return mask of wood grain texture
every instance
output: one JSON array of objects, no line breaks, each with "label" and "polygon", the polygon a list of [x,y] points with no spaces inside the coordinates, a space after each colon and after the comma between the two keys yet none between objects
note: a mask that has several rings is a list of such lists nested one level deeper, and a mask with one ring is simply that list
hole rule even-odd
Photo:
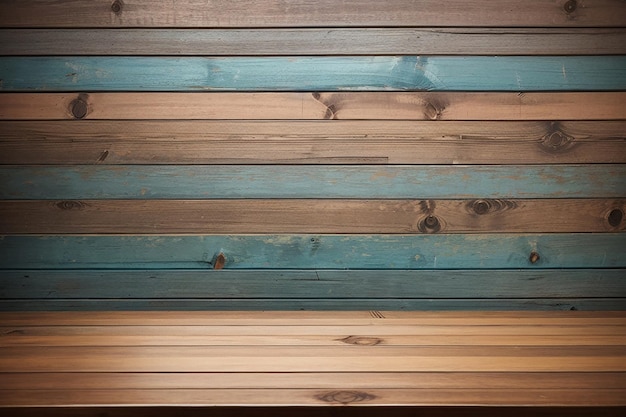
[{"label": "wood grain texture", "polygon": [[367,392],[351,391],[326,391],[310,389],[303,390],[285,388],[281,389],[195,390],[175,389],[153,390],[117,390],[119,389],[62,391],[56,390],[40,390],[0,391],[0,404],[6,406],[45,406],[50,407],[69,406],[111,406],[131,403],[136,406],[241,406],[243,401],[245,405],[262,406],[372,406],[388,404],[410,406],[490,406],[506,404],[510,406],[545,406],[555,404],[563,406],[624,406],[623,398],[626,394],[625,389],[543,390],[530,390],[503,389],[497,390],[469,389],[465,390],[419,389],[374,389]]},{"label": "wood grain texture", "polygon": [[626,298],[626,280],[622,269],[547,270],[459,270],[452,273],[440,270],[405,271],[401,270],[377,271],[366,270],[354,271],[313,270],[307,271],[267,270],[248,271],[244,270],[212,270],[148,271],[34,270],[0,271],[0,299],[38,299],[42,302],[55,299],[114,299],[119,298],[138,299],[230,299],[253,298],[275,299],[284,298],[333,298],[339,303],[350,298],[424,298],[482,298],[487,299],[510,298],[573,298],[577,297],[602,298],[614,297]]},{"label": "wood grain texture", "polygon": [[485,372],[467,373],[402,372],[398,373],[361,373],[357,379],[353,374],[333,372],[325,373],[323,378],[312,379],[308,373],[248,373],[244,380],[238,374],[222,373],[106,373],[73,372],[75,373],[4,373],[6,377],[0,380],[0,389],[106,389],[114,386],[120,389],[175,389],[229,389],[248,388],[269,389],[288,386],[294,389],[323,388],[347,389],[400,388],[429,389],[433,388],[456,389],[482,388],[486,390],[493,389],[507,389],[513,385],[525,389],[586,389],[602,387],[612,389],[622,388],[626,375],[620,372],[600,373],[578,373],[572,372],[550,373],[534,373],[526,372],[501,374]]},{"label": "wood grain texture", "polygon": [[564,369],[575,372],[626,372],[625,346],[556,346],[540,347],[494,346],[487,348],[483,346],[420,346],[402,347],[380,346],[361,346],[357,349],[347,346],[253,346],[157,346],[93,347],[87,346],[73,347],[63,346],[27,347],[3,347],[0,368],[5,372],[70,372],[79,369],[91,372],[314,372],[374,372],[381,370],[396,372],[412,371],[439,372],[451,371],[460,372],[560,372]]},{"label": "wood grain texture", "polygon": [[[623,104],[626,100],[626,92],[543,92],[513,93],[491,92],[282,92],[247,93],[235,92],[160,93],[156,92],[130,93],[0,93],[0,120],[75,120],[72,108],[76,101],[84,103],[86,109],[82,119],[148,120],[152,119],[193,120],[217,119],[222,120],[264,119],[269,120],[438,120],[543,120],[547,121],[568,120],[613,120],[626,119],[626,111]],[[192,130],[194,125],[186,122],[168,126],[168,130],[185,126]],[[110,123],[102,130],[118,132],[121,127]],[[79,130],[81,125],[72,125]],[[128,122],[123,126],[134,126]],[[382,124],[380,132],[387,126]]]},{"label": "wood grain texture", "polygon": [[502,0],[496,8],[487,0],[470,2],[451,0],[444,5],[436,0],[389,0],[383,3],[372,0],[362,0],[344,4],[329,0],[311,2],[304,0],[294,0],[287,3],[279,0],[252,1],[241,4],[225,0],[207,2],[195,0],[179,1],[175,4],[165,0],[128,0],[117,2],[117,7],[108,0],[55,1],[51,0],[23,0],[19,2],[3,1],[0,5],[0,26],[11,27],[268,27],[415,26],[464,26],[571,27],[623,27],[624,4],[616,0],[601,0],[568,3],[564,0],[552,1],[533,0],[520,3],[513,0]]},{"label": "wood grain texture", "polygon": [[393,165],[384,166],[316,165],[299,166],[208,165],[170,166],[166,165],[118,166],[79,165],[67,166],[0,166],[0,199],[25,200],[39,199],[60,200],[105,199],[175,199],[304,198],[336,199],[340,198],[383,199],[414,199],[417,195],[420,200],[437,199],[584,198],[623,198],[626,193],[626,165],[622,164],[584,165],[535,165],[477,166],[459,165],[451,166],[429,165],[415,166]]},{"label": "wood grain texture", "polygon": [[586,28],[567,29],[545,28],[536,29],[492,28],[390,28],[334,28],[322,29],[301,28],[296,29],[123,29],[0,29],[0,55],[26,56],[31,55],[172,55],[236,56],[325,55],[410,55],[418,53],[428,55],[604,55],[626,54],[626,28]]},{"label": "wood grain texture", "polygon": [[353,90],[366,91],[534,91],[585,91],[626,90],[626,56],[615,55],[611,56],[476,56],[385,56],[323,57],[136,57],[0,57],[0,91],[12,92],[43,91],[306,91],[318,90],[333,91]]},{"label": "wood grain texture", "polygon": [[494,199],[460,200],[268,200],[120,200],[6,201],[0,202],[0,234],[195,234],[332,233],[358,233],[381,234],[406,233],[430,234],[435,233],[497,233],[616,232],[626,230],[626,199],[560,199],[516,200]]},{"label": "wood grain texture", "polygon": [[[5,269],[155,269],[212,268],[212,262],[217,253],[223,253],[226,259],[224,269],[425,269],[590,268],[626,268],[624,252],[626,245],[626,233],[582,234],[484,234],[386,235],[236,235],[180,236],[4,236],[0,241],[0,268]],[[539,258],[534,264],[529,259],[533,250],[539,254]]]}]

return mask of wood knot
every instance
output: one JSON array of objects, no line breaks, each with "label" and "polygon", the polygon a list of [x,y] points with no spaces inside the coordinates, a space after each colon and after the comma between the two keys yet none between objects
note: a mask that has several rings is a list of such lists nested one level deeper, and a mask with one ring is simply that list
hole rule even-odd
[{"label": "wood knot", "polygon": [[564,3],[563,8],[567,14],[572,13],[577,9],[577,1],[575,0],[568,0],[568,1]]},{"label": "wood knot", "polygon": [[608,213],[607,220],[609,224],[612,228],[618,228],[621,224],[623,220],[624,216],[624,214],[622,210],[618,208],[614,208],[616,209],[613,209]]},{"label": "wood knot", "polygon": [[425,115],[427,119],[434,120],[439,120],[441,117],[444,109],[430,102],[428,102],[425,106],[424,115]]},{"label": "wood knot", "polygon": [[226,261],[225,255],[223,253],[219,253],[213,260],[212,263],[214,271],[215,270],[220,270],[224,268]]},{"label": "wood knot", "polygon": [[383,341],[382,339],[374,337],[349,336],[338,340],[344,343],[349,344],[361,346],[374,346],[382,343]]},{"label": "wood knot", "polygon": [[495,199],[480,199],[478,200],[473,200],[467,203],[467,209],[472,212],[478,215],[483,215],[487,214],[507,210],[514,209],[518,206],[514,201]]},{"label": "wood knot", "polygon": [[88,207],[86,206],[88,205],[83,202],[79,201],[68,200],[64,200],[66,201],[61,201],[57,202],[54,204],[58,209],[65,210],[83,210]]},{"label": "wood knot", "polygon": [[423,233],[436,233],[440,231],[442,227],[440,219],[436,216],[431,214],[425,217],[418,222],[417,227],[418,230]]},{"label": "wood knot", "polygon": [[564,151],[570,148],[573,144],[574,138],[565,134],[559,130],[551,132],[541,138],[540,143],[543,148],[548,151],[553,153],[560,152]]},{"label": "wood knot", "polygon": [[533,264],[537,263],[540,259],[540,255],[535,251],[530,252],[529,261]]},{"label": "wood knot", "polygon": [[123,2],[120,0],[115,0],[111,5],[111,10],[114,14],[119,15],[120,15],[123,9]]},{"label": "wood knot", "polygon": [[317,396],[319,400],[329,403],[339,403],[345,405],[353,403],[370,401],[376,399],[376,396],[365,392],[359,391],[353,391],[342,390],[338,391],[333,391]]},{"label": "wood knot", "polygon": [[81,96],[70,103],[70,110],[73,117],[77,119],[83,119],[87,115],[88,111],[88,104]]}]

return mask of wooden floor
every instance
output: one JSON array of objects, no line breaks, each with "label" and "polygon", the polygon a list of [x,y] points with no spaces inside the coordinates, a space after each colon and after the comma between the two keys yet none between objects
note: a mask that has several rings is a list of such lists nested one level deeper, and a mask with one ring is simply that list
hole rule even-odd
[{"label": "wooden floor", "polygon": [[299,312],[17,312],[0,314],[0,406],[7,407],[88,407],[227,406],[244,405],[256,407],[342,405],[373,406],[472,406],[603,407],[626,406],[626,312],[377,312]]}]

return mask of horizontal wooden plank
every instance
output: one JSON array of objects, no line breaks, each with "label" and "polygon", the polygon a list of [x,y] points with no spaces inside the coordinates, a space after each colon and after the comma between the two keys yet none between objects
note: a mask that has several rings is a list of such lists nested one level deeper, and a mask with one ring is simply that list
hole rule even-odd
[{"label": "horizontal wooden plank", "polygon": [[[429,120],[543,120],[551,122],[558,120],[609,120],[626,119],[626,111],[622,105],[626,98],[626,92],[536,92],[522,93],[490,92],[311,92],[228,92],[166,93],[152,92],[134,93],[112,92],[90,93],[0,93],[0,118],[10,120],[49,120],[76,119],[73,108],[78,102],[85,113],[76,113],[84,119],[105,119],[107,124],[104,130],[117,133],[122,129],[128,134],[137,132],[131,126],[152,126],[155,122],[142,122],[151,119],[197,120],[217,119],[209,129],[203,129],[208,125],[198,123],[168,123],[168,139],[180,131],[206,136],[213,132],[226,135],[240,133],[293,135],[294,131],[283,125],[284,120]],[[365,134],[407,134],[407,131],[379,122],[361,125],[345,125]],[[315,125],[302,124],[302,131],[310,134],[332,132],[338,124],[319,124]],[[70,125],[77,133],[94,125],[94,121]],[[267,122],[263,123],[241,122],[241,119],[281,120],[280,124]],[[142,120],[132,123],[112,124],[109,119],[124,120]],[[40,128],[46,124],[34,123],[30,129]],[[241,126],[222,121],[238,120]],[[149,132],[163,138],[163,132]],[[538,123],[545,130],[551,125]],[[3,136],[13,131],[3,129]],[[8,129],[19,124],[6,124]],[[431,124],[430,129],[443,127]]]},{"label": "horizontal wooden plank", "polygon": [[597,55],[626,54],[626,28],[585,28],[569,29],[543,28],[539,29],[489,28],[404,27],[400,28],[335,28],[320,29],[305,28],[295,29],[67,29],[0,29],[0,55],[26,56],[31,55],[188,55],[218,56],[307,55],[409,55],[417,53],[431,55]]},{"label": "horizontal wooden plank", "polygon": [[[273,269],[459,269],[544,268],[626,268],[624,253],[626,234],[622,233],[582,234],[492,234],[374,235],[258,235],[156,236],[3,236],[0,240],[0,269],[69,269],[100,268],[107,269],[140,268],[157,269],[212,268],[215,257],[222,252],[225,257],[225,268],[246,269],[268,268]],[[540,257],[533,264],[530,260],[532,251]]]},{"label": "horizontal wooden plank", "polygon": [[442,346],[420,347],[359,346],[356,350],[353,346],[308,346],[304,347],[264,346],[226,346],[222,347],[195,346],[55,347],[20,347],[1,347],[0,368],[5,372],[69,372],[78,370],[91,372],[329,372],[423,371],[428,372],[564,372],[622,372],[626,371],[625,350],[624,346],[566,346],[534,347],[502,346]]},{"label": "horizontal wooden plank", "polygon": [[464,165],[446,166],[432,165],[410,166],[397,165],[377,166],[324,165],[296,166],[213,165],[167,166],[163,165],[121,166],[78,165],[70,166],[0,166],[0,199],[24,200],[39,199],[62,200],[103,199],[203,199],[272,198],[311,198],[332,199],[343,198],[382,199],[448,199],[623,198],[626,194],[626,164],[605,164],[601,165],[544,165],[470,166]]},{"label": "horizontal wooden plank", "polygon": [[329,329],[338,325],[373,326],[386,327],[390,325],[402,325],[406,326],[421,325],[467,325],[504,326],[524,324],[529,326],[554,325],[571,326],[616,325],[624,325],[626,318],[625,311],[596,311],[586,312],[572,311],[550,312],[525,312],[511,311],[489,312],[485,311],[463,312],[446,311],[442,312],[416,311],[291,311],[287,314],[283,311],[260,311],[255,312],[239,311],[202,311],[168,312],[147,311],[137,312],[117,312],[111,311],[74,313],[70,311],[56,312],[2,312],[1,317],[3,325],[14,326],[39,326],[43,324],[58,326],[94,326],[111,325],[142,326],[147,325],[166,326],[259,326],[271,324],[273,326],[325,326]]},{"label": "horizontal wooden plank", "polygon": [[[72,335],[67,332],[55,332],[55,334],[44,334],[36,329],[27,331],[11,328],[1,328],[7,335],[0,338],[0,346],[6,347],[29,346],[196,346],[332,346],[346,343],[366,345],[370,344],[390,346],[507,346],[565,346],[569,345],[590,346],[613,346],[626,345],[626,336],[606,336],[586,335],[581,339],[581,334],[569,335],[511,335],[485,334],[453,336],[447,335],[377,336],[359,336],[349,335],[341,337],[335,337],[323,335],[287,335],[250,336],[206,335],[184,336],[173,334],[131,335],[121,335],[110,332],[103,332],[97,335]],[[626,328],[612,327],[617,331],[625,332]]]},{"label": "horizontal wooden plank", "polygon": [[469,3],[459,0],[449,0],[444,6],[438,0],[421,0],[417,2],[405,0],[388,0],[383,3],[372,0],[360,0],[346,5],[327,0],[312,2],[301,0],[290,1],[270,0],[247,2],[245,6],[226,0],[219,0],[208,3],[195,0],[180,1],[175,4],[165,0],[150,0],[116,1],[112,3],[108,0],[51,1],[23,0],[18,3],[4,2],[0,11],[0,26],[13,27],[294,27],[377,26],[468,26],[570,27],[623,26],[624,4],[614,0],[596,0],[588,4],[580,2],[530,0],[522,3],[512,0],[502,0],[496,8],[487,0],[476,1]]},{"label": "horizontal wooden plank", "polygon": [[438,270],[408,271],[401,270],[381,271],[344,271],[322,270],[315,271],[269,270],[245,271],[241,270],[119,271],[34,270],[0,271],[0,299],[68,299],[111,299],[118,298],[141,299],[184,299],[301,298],[333,298],[343,300],[354,298],[424,298],[507,298],[626,297],[626,284],[625,271],[621,269],[575,270],[457,270],[453,272]]},{"label": "horizontal wooden plank", "polygon": [[0,57],[0,91],[174,91],[309,91],[313,90],[338,91],[348,90],[373,91],[565,91],[585,91],[626,90],[626,56],[611,55],[607,56],[480,56],[363,56],[341,57],[182,57]]},{"label": "horizontal wooden plank", "polygon": [[67,121],[38,122],[32,121],[3,122],[0,132],[0,164],[113,164],[276,164],[340,163],[345,164],[510,164],[626,163],[626,121],[541,122],[468,122],[354,121],[312,122],[296,121],[150,121],[86,121],[78,123]]},{"label": "horizontal wooden plank", "polygon": [[590,389],[594,388],[615,389],[622,388],[626,377],[625,373],[616,372],[604,373],[575,373],[571,372],[553,373],[490,373],[486,372],[468,373],[453,372],[449,373],[406,372],[390,373],[361,373],[357,374],[329,372],[318,378],[312,378],[310,373],[247,373],[244,379],[240,374],[223,373],[75,373],[34,373],[30,374],[4,373],[0,383],[0,389],[5,390],[42,389],[46,390],[107,389],[114,387],[121,389],[253,389],[268,389],[284,387],[295,389],[360,389],[364,390],[377,388],[416,389],[506,389],[515,386],[521,389]]},{"label": "horizontal wooden plank", "polygon": [[290,199],[249,200],[74,200],[52,201],[44,200],[0,201],[0,234],[196,234],[327,233],[364,233],[383,234],[406,233],[498,233],[613,232],[626,230],[626,199],[554,199],[506,200],[502,199],[456,200],[297,200]]},{"label": "horizontal wooden plank", "polygon": [[235,299],[231,298],[217,299],[182,298],[178,299],[150,298],[134,299],[125,298],[105,299],[61,299],[49,298],[0,300],[0,312],[19,312],[23,313],[31,311],[45,312],[56,311],[149,311],[209,311],[222,310],[267,311],[297,311],[301,310],[316,311],[390,310],[431,311],[443,312],[460,310],[465,311],[525,311],[545,311],[554,312],[576,310],[587,312],[626,310],[626,298],[583,298],[574,298],[445,298],[396,298],[392,299],[370,298],[354,298],[344,299],[322,298],[315,299],[307,298],[269,299],[257,298]]},{"label": "horizontal wooden plank", "polygon": [[143,389],[129,390],[112,389],[98,390],[83,389],[70,391],[54,390],[12,390],[0,391],[0,406],[93,406],[104,405],[109,406],[129,404],[136,406],[217,406],[241,406],[243,401],[245,405],[268,406],[312,406],[347,405],[370,406],[391,404],[409,406],[490,406],[506,404],[508,406],[533,406],[558,404],[562,406],[625,406],[626,389],[602,389],[594,388],[578,390],[556,389],[549,390],[539,389],[518,390],[514,389],[483,390],[485,389],[461,390],[427,389],[373,389],[366,392],[354,391],[327,391],[316,389],[285,389],[224,389],[202,390],[176,389],[148,390]]}]

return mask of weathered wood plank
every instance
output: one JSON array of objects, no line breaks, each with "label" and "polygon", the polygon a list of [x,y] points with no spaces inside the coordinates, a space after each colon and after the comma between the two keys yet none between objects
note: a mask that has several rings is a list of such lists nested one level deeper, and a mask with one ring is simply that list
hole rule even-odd
[{"label": "weathered wood plank", "polygon": [[0,359],[0,368],[5,372],[69,372],[78,369],[90,372],[336,372],[416,371],[435,372],[562,372],[564,368],[571,372],[626,372],[625,350],[624,346],[556,346],[540,347],[496,346],[419,346],[403,347],[381,346],[361,346],[357,349],[347,346],[154,346],[96,347],[86,346],[4,347]]},{"label": "weathered wood plank", "polygon": [[188,389],[235,389],[246,388],[269,389],[289,386],[294,389],[327,388],[348,389],[397,388],[427,389],[431,388],[454,389],[469,389],[473,388],[494,389],[507,389],[513,385],[523,389],[585,389],[594,387],[598,388],[615,389],[622,388],[625,380],[626,374],[618,372],[604,373],[580,373],[570,372],[537,374],[533,373],[490,373],[486,372],[466,373],[453,372],[449,373],[406,372],[392,373],[359,373],[360,378],[355,378],[354,374],[333,372],[325,373],[323,378],[312,378],[308,373],[248,373],[244,379],[239,374],[221,373],[75,373],[34,373],[30,374],[6,373],[0,381],[0,389],[105,389],[113,387],[120,389],[171,389],[175,388]]},{"label": "weathered wood plank", "polygon": [[259,298],[249,299],[111,299],[34,299],[0,300],[0,312],[19,312],[23,314],[30,311],[44,312],[57,311],[111,311],[126,312],[135,310],[144,311],[177,311],[181,312],[222,310],[269,311],[321,311],[386,310],[435,311],[439,313],[451,311],[517,311],[549,311],[553,313],[561,311],[579,310],[584,312],[626,310],[626,298],[516,298],[494,299],[485,298],[409,299],[405,298],[385,299],[376,298],[358,299],[331,299],[327,298],[315,299],[263,299]]},{"label": "weathered wood plank", "polygon": [[[495,389],[491,390],[479,389],[456,390],[434,389],[371,389],[366,392],[311,389],[283,389],[212,389],[197,390],[189,389],[129,390],[111,389],[97,390],[82,389],[69,391],[49,390],[12,390],[0,391],[0,406],[45,406],[49,407],[70,406],[117,406],[131,403],[135,406],[241,406],[243,397],[245,405],[282,406],[344,406],[349,405],[370,406],[391,404],[409,406],[492,406],[505,404],[509,407],[514,406],[534,406],[558,404],[562,406],[624,406],[625,389],[613,389],[591,388],[578,390],[558,389],[530,389],[526,390],[512,389]],[[323,378],[323,374],[315,377]]]},{"label": "weathered wood plank", "polygon": [[296,0],[290,1],[270,0],[246,2],[245,6],[228,0],[220,0],[209,2],[194,0],[179,1],[175,3],[164,0],[134,0],[130,1],[88,0],[69,1],[35,0],[23,0],[19,2],[3,1],[0,10],[0,26],[11,27],[281,27],[392,26],[477,26],[556,27],[622,27],[625,7],[619,0],[598,0],[583,3],[579,2],[531,0],[523,2],[512,0],[501,0],[496,8],[487,0],[468,2],[460,0],[450,0],[443,4],[437,0],[390,0],[383,2],[372,0],[362,0],[345,4],[329,0],[314,1]]},{"label": "weathered wood plank", "polygon": [[[486,332],[480,328],[468,327],[467,330],[476,330],[475,334],[439,334],[434,330],[432,334],[388,335],[377,333],[370,335],[359,333],[358,337],[353,334],[359,328],[347,328],[342,335],[328,335],[321,329],[318,335],[300,335],[295,328],[294,334],[284,335],[271,334],[271,328],[267,335],[225,335],[205,333],[206,329],[193,327],[196,334],[185,334],[167,329],[156,331],[152,329],[117,327],[113,326],[101,328],[76,329],[64,327],[54,329],[44,328],[31,328],[25,329],[8,327],[0,329],[4,334],[0,341],[0,347],[39,346],[212,346],[341,346],[347,344],[357,345],[416,346],[563,346],[571,345],[588,346],[626,346],[626,327],[606,326],[615,333],[611,335],[586,334],[582,339],[579,330],[570,335],[554,334],[529,335],[523,333],[526,328],[512,327],[521,333],[516,335],[501,334],[497,331]],[[560,328],[546,326],[548,330],[555,330]],[[134,330],[138,333],[132,334],[127,331]],[[452,333],[455,329],[446,329]]]},{"label": "weathered wood plank", "polygon": [[380,91],[392,90],[423,91],[583,91],[626,90],[626,56],[519,56],[509,57],[479,56],[475,57],[447,56],[291,57],[230,57],[226,58],[200,57],[0,57],[0,90],[9,92],[30,91],[224,91],[232,90],[255,91],[367,90]]},{"label": "weathered wood plank", "polygon": [[28,200],[35,199],[66,200],[97,199],[225,199],[248,198],[319,198],[323,199],[348,198],[376,199],[383,198],[455,199],[568,198],[623,198],[626,194],[626,164],[604,164],[600,165],[573,165],[441,166],[437,165],[405,166],[400,165],[376,166],[325,165],[297,166],[210,165],[170,166],[161,165],[119,166],[78,165],[65,167],[55,166],[0,166],[0,199]]},{"label": "weathered wood plank", "polygon": [[[158,269],[211,268],[215,257],[222,252],[225,257],[225,268],[243,269],[464,269],[553,268],[626,268],[626,233],[589,234],[523,234],[359,235],[226,235],[190,236],[5,236],[0,239],[0,268],[5,269],[81,269],[90,268],[113,269]],[[532,251],[540,255],[534,264],[530,260]]]},{"label": "weathered wood plank", "polygon": [[613,232],[626,230],[626,199],[539,199],[531,200],[509,199],[433,200],[297,200],[290,199],[249,200],[228,200],[68,200],[60,201],[38,200],[0,202],[0,234],[178,234],[337,233],[360,233],[383,234],[406,233],[522,233]]},{"label": "weathered wood plank", "polygon": [[332,312],[298,311],[285,312],[260,310],[253,313],[245,311],[210,311],[166,312],[149,311],[137,312],[113,312],[113,311],[74,313],[70,311],[56,312],[3,312],[1,316],[3,325],[18,326],[38,326],[44,323],[57,326],[96,326],[109,325],[142,326],[146,325],[163,326],[227,326],[231,328],[235,326],[261,326],[270,324],[274,326],[325,326],[329,329],[338,325],[373,326],[386,327],[390,325],[412,326],[417,325],[450,325],[461,326],[465,325],[504,326],[524,324],[529,326],[550,325],[595,327],[605,325],[624,325],[626,319],[624,311],[581,312],[573,311],[551,312],[514,312],[504,311],[498,312],[476,311],[471,313],[448,311],[443,312],[413,311],[336,311]]},{"label": "weathered wood plank", "polygon": [[0,271],[0,299],[83,299],[110,298],[149,299],[266,298],[333,298],[338,299],[361,298],[486,298],[525,298],[626,297],[626,278],[622,269],[607,269],[595,270],[583,269],[579,270],[461,270],[453,272],[438,270],[408,271],[399,270],[381,271],[290,271],[194,270],[172,271],[116,271],[32,270]]},{"label": "weathered wood plank", "polygon": [[[256,119],[279,120],[369,120],[536,120],[611,120],[626,119],[626,111],[623,104],[626,100],[626,92],[552,92],[548,93],[458,92],[282,92],[246,93],[240,92],[172,93],[111,93],[0,93],[0,119],[15,120],[51,120],[76,119],[75,113],[83,119],[128,120],[172,119],[176,120],[211,119],[228,120]],[[114,131],[120,127],[106,126]]]},{"label": "weathered wood plank", "polygon": [[107,165],[140,164],[308,164],[319,163],[366,164],[541,164],[626,163],[626,121],[586,122],[437,122],[332,122],[151,122],[131,121],[122,123],[98,121],[77,123],[65,122],[4,122],[0,135],[0,164],[30,165],[100,164]]},{"label": "weathered wood plank", "polygon": [[599,55],[626,54],[626,28],[586,28],[568,29],[546,28],[537,29],[491,28],[427,28],[388,28],[267,29],[70,29],[0,29],[0,55],[28,56],[33,55],[199,55],[207,56],[320,55],[410,55],[418,53],[428,55]]}]

